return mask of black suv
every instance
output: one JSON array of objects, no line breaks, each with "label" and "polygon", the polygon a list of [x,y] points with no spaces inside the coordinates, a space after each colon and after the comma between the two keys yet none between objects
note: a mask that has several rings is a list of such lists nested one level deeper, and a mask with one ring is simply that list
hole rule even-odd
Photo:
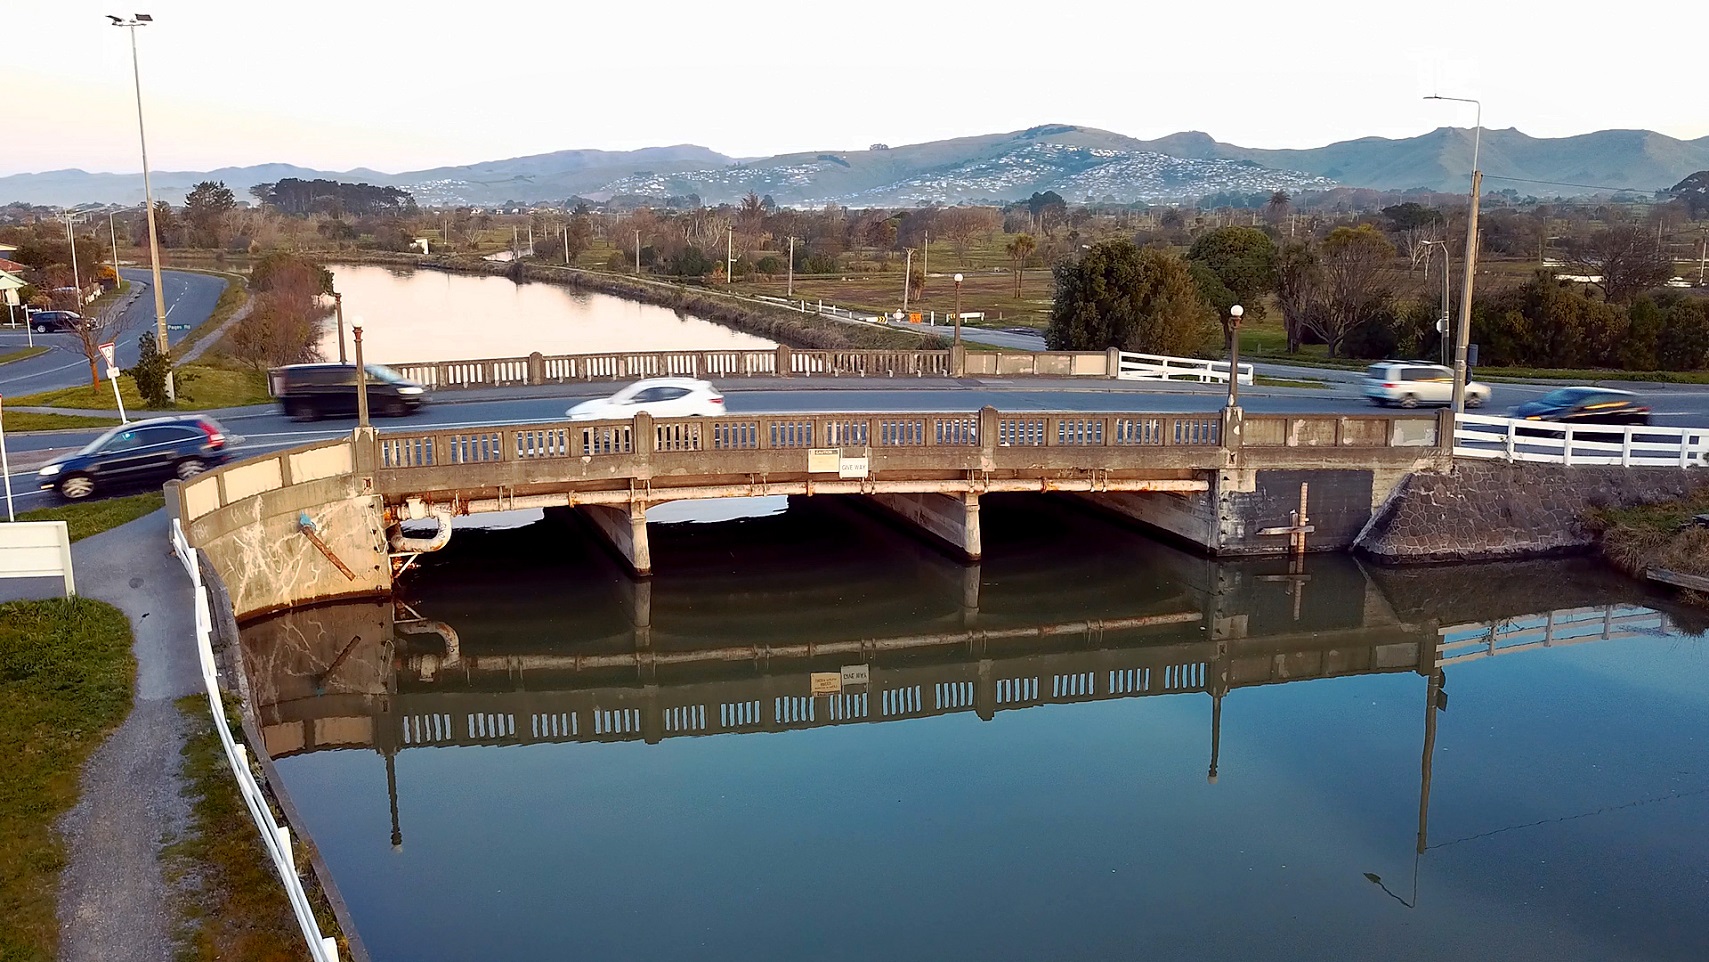
[{"label": "black suv", "polygon": [[[357,412],[356,366],[352,364],[319,363],[292,365],[270,370],[269,391],[280,400],[284,413],[296,421],[312,421],[324,416],[354,416]],[[422,386],[381,365],[367,364],[367,405],[375,415],[404,416],[420,408],[425,402],[425,392]]]},{"label": "black suv", "polygon": [[83,320],[77,312],[58,310],[42,310],[31,312],[28,323],[36,333],[46,333],[64,331],[74,331],[80,328]]},{"label": "black suv", "polygon": [[56,490],[66,500],[82,500],[102,489],[152,486],[170,478],[187,479],[229,460],[229,439],[220,424],[206,415],[158,418],[134,422],[110,430],[76,453],[53,460],[38,471],[38,488]]}]

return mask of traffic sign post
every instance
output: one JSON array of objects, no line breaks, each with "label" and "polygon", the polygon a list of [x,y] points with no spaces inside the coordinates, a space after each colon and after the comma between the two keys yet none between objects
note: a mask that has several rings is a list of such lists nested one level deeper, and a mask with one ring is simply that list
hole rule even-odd
[{"label": "traffic sign post", "polygon": [[116,346],[114,342],[107,342],[99,345],[99,349],[106,362],[106,374],[111,384],[122,423],[129,424],[121,397],[118,381],[119,371],[115,363]]},{"label": "traffic sign post", "polygon": [[8,521],[15,521],[13,502],[13,494],[10,480],[9,463],[6,452],[3,423],[3,415],[0,415],[0,475],[4,476],[4,483],[7,507]]}]

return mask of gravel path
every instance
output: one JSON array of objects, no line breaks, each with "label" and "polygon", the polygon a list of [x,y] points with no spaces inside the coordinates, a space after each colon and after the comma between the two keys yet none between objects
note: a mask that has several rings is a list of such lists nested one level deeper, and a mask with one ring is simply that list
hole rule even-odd
[{"label": "gravel path", "polygon": [[129,717],[89,760],[82,774],[79,803],[60,822],[68,853],[59,903],[62,962],[172,962],[174,920],[160,859],[163,842],[182,834],[188,820],[188,804],[181,794],[181,747],[188,732],[173,700],[201,689],[196,661],[190,581],[169,549],[166,512],[158,512],[73,545],[78,586],[85,595],[116,605],[131,618],[138,669],[135,704]]},{"label": "gravel path", "polygon": [[185,364],[196,361],[215,345],[238,323],[249,315],[254,304],[254,300],[252,296],[228,318],[215,329],[200,337],[188,350],[174,360],[176,364]]}]

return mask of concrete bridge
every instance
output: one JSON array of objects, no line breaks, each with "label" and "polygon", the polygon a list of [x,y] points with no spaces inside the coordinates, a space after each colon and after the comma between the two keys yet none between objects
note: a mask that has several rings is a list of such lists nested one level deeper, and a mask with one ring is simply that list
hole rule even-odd
[{"label": "concrete bridge", "polygon": [[[981,558],[980,498],[998,492],[1030,492],[1074,496],[1220,556],[1283,553],[1308,524],[1310,548],[1348,547],[1395,485],[1411,471],[1447,463],[1452,432],[1445,414],[1245,415],[1237,408],[1214,414],[1010,414],[987,408],[975,413],[780,415],[513,425],[428,431],[358,429],[346,439],[299,447],[233,464],[178,485],[170,499],[193,545],[204,550],[225,584],[239,620],[313,601],[386,592],[413,555],[444,546],[456,515],[529,508],[571,511],[604,535],[636,575],[653,570],[645,513],[651,505],[677,500],[775,495],[854,495],[883,508],[966,560]],[[418,536],[404,525],[431,518],[435,532]]]}]

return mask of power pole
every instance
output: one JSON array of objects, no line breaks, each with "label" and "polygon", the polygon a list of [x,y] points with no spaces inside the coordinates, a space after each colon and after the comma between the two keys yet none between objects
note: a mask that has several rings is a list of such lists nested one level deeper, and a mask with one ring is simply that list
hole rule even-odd
[{"label": "power pole", "polygon": [[80,277],[75,247],[75,241],[70,211],[66,211],[66,218],[67,234],[76,290],[78,314],[84,306],[83,299],[84,292],[81,286]]},{"label": "power pole", "polygon": [[1460,311],[1460,323],[1456,332],[1452,408],[1456,416],[1465,411],[1465,393],[1467,378],[1467,356],[1478,238],[1477,227],[1481,186],[1481,170],[1474,169],[1472,173],[1472,193],[1469,213],[1467,243]]},{"label": "power pole", "polygon": [[906,251],[904,278],[904,289],[902,303],[902,308],[905,314],[908,304],[909,291],[911,284],[911,261],[913,249],[909,247]]},{"label": "power pole", "polygon": [[641,265],[640,261],[641,257],[640,230],[634,230],[635,244],[635,271],[638,276],[641,270]]},{"label": "power pole", "polygon": [[727,286],[733,284],[733,228],[727,228],[727,261],[726,282]]},{"label": "power pole", "polygon": [[929,230],[924,232],[924,244],[922,248],[922,271],[923,275],[929,275]]},{"label": "power pole", "polygon": [[788,268],[788,280],[786,292],[786,296],[793,297],[793,269],[795,238],[790,236],[789,241]]},{"label": "power pole", "polygon": [[570,248],[568,242],[568,229],[567,225],[563,229],[563,238],[565,261],[566,267],[570,266],[571,262]]}]

